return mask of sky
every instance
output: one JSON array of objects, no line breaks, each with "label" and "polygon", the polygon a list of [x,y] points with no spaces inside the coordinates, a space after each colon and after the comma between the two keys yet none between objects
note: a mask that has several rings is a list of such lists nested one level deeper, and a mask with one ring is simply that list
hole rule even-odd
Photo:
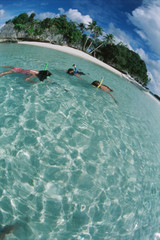
[{"label": "sky", "polygon": [[111,33],[115,36],[116,43],[122,42],[128,46],[128,48],[138,53],[145,62],[148,70],[148,76],[152,79],[148,85],[148,86],[153,93],[160,96],[160,0],[88,0],[24,0],[0,0],[0,28],[4,25],[6,21],[15,17],[24,12],[28,13],[29,15],[33,12],[37,13],[35,18],[41,19],[41,20],[47,17],[51,18],[56,17],[60,14],[66,14],[69,19],[75,22],[87,24],[93,20],[97,21],[97,25],[101,27],[106,34]]}]

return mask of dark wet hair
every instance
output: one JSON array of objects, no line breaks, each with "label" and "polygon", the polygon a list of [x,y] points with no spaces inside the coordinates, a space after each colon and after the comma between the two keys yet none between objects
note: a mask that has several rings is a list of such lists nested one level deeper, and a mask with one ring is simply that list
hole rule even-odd
[{"label": "dark wet hair", "polygon": [[44,71],[39,71],[38,75],[37,73],[37,77],[38,77],[40,81],[45,81],[43,80],[52,75],[48,70],[42,70]]},{"label": "dark wet hair", "polygon": [[[92,82],[91,84],[96,87],[100,86],[99,87],[101,86],[100,82],[96,80],[97,81]],[[103,86],[107,87],[109,91],[113,92],[113,90],[107,86],[103,84]]]},{"label": "dark wet hair", "polygon": [[100,82],[96,80],[97,81],[92,82],[91,84],[96,87],[98,87],[100,83]]},{"label": "dark wet hair", "polygon": [[74,69],[70,68],[67,70],[68,75],[69,74],[74,74]]}]

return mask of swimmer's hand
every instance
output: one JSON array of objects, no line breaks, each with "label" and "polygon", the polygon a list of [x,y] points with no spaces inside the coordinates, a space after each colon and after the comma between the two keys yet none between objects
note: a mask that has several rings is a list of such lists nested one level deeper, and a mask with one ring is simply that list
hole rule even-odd
[{"label": "swimmer's hand", "polygon": [[118,102],[115,98],[114,100],[117,105],[118,103]]},{"label": "swimmer's hand", "polygon": [[75,73],[74,76],[76,76],[79,80],[83,80],[82,79],[78,73]]},{"label": "swimmer's hand", "polygon": [[25,81],[35,84],[37,84],[37,82],[32,80],[25,80]]},{"label": "swimmer's hand", "polygon": [[0,68],[13,68],[13,66],[0,66]]},{"label": "swimmer's hand", "polygon": [[118,103],[118,102],[108,90],[104,91],[109,94],[112,98],[117,105]]},{"label": "swimmer's hand", "polygon": [[30,79],[36,76],[33,75],[31,76],[24,79],[24,80],[31,83],[37,84],[37,82],[32,80],[30,80]]}]

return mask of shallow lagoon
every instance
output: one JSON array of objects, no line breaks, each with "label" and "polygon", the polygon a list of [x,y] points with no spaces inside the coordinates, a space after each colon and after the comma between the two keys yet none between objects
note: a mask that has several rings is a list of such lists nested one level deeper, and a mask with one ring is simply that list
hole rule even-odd
[{"label": "shallow lagoon", "polygon": [[[44,69],[45,63],[48,62],[48,68],[53,74],[50,82],[40,82],[34,85],[23,81],[23,76],[18,74],[8,75],[0,78],[0,211],[0,227],[17,223],[17,227],[13,234],[6,237],[10,240],[17,240],[21,239],[32,240],[50,240],[91,239],[95,240],[108,239],[116,240],[125,239],[154,239],[156,233],[160,233],[160,209],[159,205],[160,197],[159,183],[160,153],[160,105],[147,95],[125,80],[101,67],[77,57],[49,49],[24,45],[10,44],[0,44],[0,65],[8,65],[31,69]],[[109,95],[97,89],[90,85],[91,81],[98,80],[104,75],[104,83],[114,90],[113,95],[119,103],[117,106]],[[87,74],[82,80],[68,76],[64,70],[70,67],[74,63]]]}]

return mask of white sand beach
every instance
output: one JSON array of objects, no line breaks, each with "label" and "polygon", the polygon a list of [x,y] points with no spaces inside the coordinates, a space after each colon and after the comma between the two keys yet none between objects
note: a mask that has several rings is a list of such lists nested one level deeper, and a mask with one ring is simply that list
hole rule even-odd
[{"label": "white sand beach", "polygon": [[[19,41],[18,44],[24,44],[36,46],[48,48],[60,51],[73,55],[77,56],[92,62],[103,67],[108,70],[124,78],[130,80],[127,77],[127,75],[123,76],[125,75],[123,74],[119,71],[105,63],[90,55],[82,51],[66,46],[54,45],[50,43],[36,42],[23,41]],[[160,104],[160,101],[157,99],[152,95],[148,92],[142,91],[145,93],[155,101],[159,104]]]}]

